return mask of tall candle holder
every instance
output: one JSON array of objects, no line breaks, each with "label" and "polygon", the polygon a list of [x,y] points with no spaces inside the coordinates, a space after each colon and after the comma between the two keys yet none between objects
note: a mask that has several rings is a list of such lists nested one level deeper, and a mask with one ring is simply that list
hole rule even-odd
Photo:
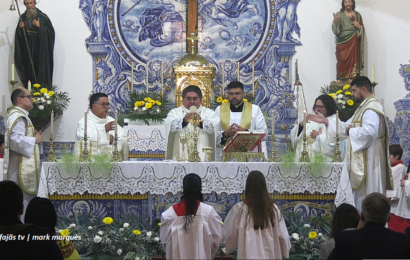
[{"label": "tall candle holder", "polygon": [[303,136],[303,149],[301,153],[301,158],[300,156],[299,162],[310,162],[309,154],[308,153],[306,148],[307,142],[307,138],[305,134]]},{"label": "tall candle holder", "polygon": [[50,147],[49,154],[47,158],[47,162],[57,162],[57,157],[56,159],[55,153],[53,149],[54,146],[53,141],[53,135],[54,134],[50,133]]},{"label": "tall candle holder", "polygon": [[84,142],[84,148],[81,152],[81,156],[80,161],[83,162],[90,162],[91,160],[87,146],[87,139],[88,141],[87,135],[85,135],[83,140]]},{"label": "tall candle holder", "polygon": [[270,157],[269,161],[271,162],[275,162],[279,161],[277,159],[275,148],[275,143],[274,145],[275,140],[274,131],[272,130],[271,146],[271,150]]},{"label": "tall candle holder", "polygon": [[113,142],[114,149],[112,155],[111,162],[120,162],[118,148],[117,141],[118,143],[118,137],[116,132],[115,135]]},{"label": "tall candle holder", "polygon": [[189,161],[192,162],[199,162],[201,161],[199,156],[198,149],[198,128],[199,124],[204,120],[202,120],[195,114],[193,119],[190,120],[190,122],[194,127],[194,149],[193,153],[192,158],[190,156]]},{"label": "tall candle holder", "polygon": [[339,134],[336,134],[336,147],[334,156],[332,160],[332,162],[342,162],[342,159],[339,147]]}]

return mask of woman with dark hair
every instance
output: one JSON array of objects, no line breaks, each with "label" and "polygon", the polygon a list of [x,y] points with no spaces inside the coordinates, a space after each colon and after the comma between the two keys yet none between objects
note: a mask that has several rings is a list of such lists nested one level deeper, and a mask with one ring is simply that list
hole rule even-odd
[{"label": "woman with dark hair", "polygon": [[[307,146],[307,150],[310,156],[314,156],[314,153],[319,153],[325,155],[329,161],[333,158],[336,146],[335,143],[329,143],[326,136],[326,125],[314,122],[307,122],[306,127]],[[321,113],[330,120],[336,120],[336,114],[337,106],[334,100],[331,96],[327,95],[321,95],[315,99],[315,104],[313,107],[313,111],[316,113]],[[303,117],[299,124],[294,127],[291,132],[291,141],[293,149],[296,153],[296,160],[299,161],[303,147]],[[343,144],[338,146],[342,153],[342,158],[344,158],[344,153]]]},{"label": "woman with dark hair", "polygon": [[[55,236],[55,227],[57,223],[57,215],[54,207],[52,203],[49,199],[45,198],[35,197],[28,204],[24,220],[26,224],[30,223],[39,226],[45,227],[50,229],[50,236]],[[64,258],[69,260],[71,259],[80,260],[81,258],[78,253],[71,241],[63,239],[63,240],[55,239],[58,245]],[[61,236],[58,233],[57,236]]]},{"label": "woman with dark hair", "polygon": [[327,259],[330,254],[335,246],[334,236],[339,232],[344,230],[355,229],[357,228],[360,220],[360,216],[356,208],[350,204],[342,203],[336,210],[333,216],[331,226],[331,230],[329,235],[329,239],[322,243],[320,247],[319,259]]},{"label": "woman with dark hair", "polygon": [[223,240],[225,243],[227,253],[231,252],[237,247],[237,259],[280,259],[289,257],[289,251],[291,246],[289,236],[281,210],[270,198],[268,192],[264,175],[258,171],[251,171],[247,177],[245,191],[245,200],[233,206],[225,220],[223,231]]},{"label": "woman with dark hair", "polygon": [[202,188],[201,179],[197,174],[191,173],[184,177],[183,182],[183,194],[180,202],[174,205],[161,214],[161,218],[160,235],[163,247],[166,253],[167,259],[213,259],[216,254],[220,244],[222,227],[222,220],[213,207],[203,203],[203,196],[201,192]]}]

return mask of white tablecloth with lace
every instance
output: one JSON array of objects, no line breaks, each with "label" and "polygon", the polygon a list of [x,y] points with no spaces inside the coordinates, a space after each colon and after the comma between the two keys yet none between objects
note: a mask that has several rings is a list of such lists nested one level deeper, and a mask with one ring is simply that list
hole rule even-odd
[{"label": "white tablecloth with lace", "polygon": [[308,164],[299,163],[291,170],[284,170],[282,163],[256,162],[203,162],[199,163],[179,162],[150,162],[146,161],[136,162],[125,162],[112,164],[111,172],[105,176],[90,171],[89,164],[82,163],[79,172],[74,174],[66,174],[59,163],[43,163],[41,173],[38,196],[47,197],[55,193],[63,195],[83,194],[87,192],[91,194],[117,193],[124,194],[146,193],[157,194],[176,193],[182,190],[182,178],[189,173],[197,173],[203,180],[202,193],[209,193],[214,191],[219,194],[223,192],[230,194],[236,194],[244,192],[245,184],[248,173],[254,170],[258,170],[264,173],[270,193],[277,192],[281,193],[286,192],[294,194],[307,192],[325,194],[336,193],[335,203],[338,205],[344,202],[353,204],[353,196],[346,167],[341,163],[327,163],[322,173],[311,173]]}]

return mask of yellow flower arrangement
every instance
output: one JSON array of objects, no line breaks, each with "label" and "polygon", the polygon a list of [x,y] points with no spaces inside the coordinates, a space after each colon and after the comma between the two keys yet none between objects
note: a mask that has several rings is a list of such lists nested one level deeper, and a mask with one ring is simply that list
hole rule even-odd
[{"label": "yellow flower arrangement", "polygon": [[228,101],[229,100],[225,99],[221,102],[224,104],[228,102]]},{"label": "yellow flower arrangement", "polygon": [[348,99],[350,100],[347,100],[347,104],[350,106],[353,106],[354,105],[354,101],[352,99]]},{"label": "yellow flower arrangement", "polygon": [[161,226],[161,223],[158,223],[158,226]]},{"label": "yellow flower arrangement", "polygon": [[149,109],[152,107],[152,104],[150,103],[146,103],[145,106],[148,110]]},{"label": "yellow flower arrangement", "polygon": [[350,88],[350,86],[349,85],[345,85],[343,88],[343,90],[346,90]]},{"label": "yellow flower arrangement", "polygon": [[155,105],[156,103],[156,101],[155,100],[151,100],[148,102],[152,105]]},{"label": "yellow flower arrangement", "polygon": [[51,97],[56,93],[53,91],[49,91],[48,93],[49,97]]},{"label": "yellow flower arrangement", "polygon": [[220,95],[217,99],[217,102],[220,103],[224,100],[223,99]]},{"label": "yellow flower arrangement", "polygon": [[134,233],[136,235],[141,235],[141,232],[138,230],[133,230],[132,233]]},{"label": "yellow flower arrangement", "polygon": [[42,85],[39,84],[37,83],[33,85],[33,87],[38,88]]},{"label": "yellow flower arrangement", "polygon": [[316,238],[317,236],[317,232],[313,231],[309,233],[309,238],[312,239]]},{"label": "yellow flower arrangement", "polygon": [[347,91],[343,94],[345,94],[347,96],[353,94],[351,92]]},{"label": "yellow flower arrangement", "polygon": [[135,108],[136,107],[139,107],[140,106],[140,102],[138,101],[134,103]]},{"label": "yellow flower arrangement", "polygon": [[48,92],[47,88],[43,88],[39,91],[42,93],[43,93],[43,94]]},{"label": "yellow flower arrangement", "polygon": [[333,98],[336,96],[334,95],[336,94],[332,93],[327,94]]},{"label": "yellow flower arrangement", "polygon": [[37,100],[33,98],[33,103],[37,102],[35,101]]},{"label": "yellow flower arrangement", "polygon": [[107,225],[111,224],[112,222],[113,224],[113,219],[111,217],[107,217],[105,218],[104,218],[102,222]]},{"label": "yellow flower arrangement", "polygon": [[70,233],[68,229],[65,229],[61,231],[61,235],[64,236],[68,236]]},{"label": "yellow flower arrangement", "polygon": [[248,100],[247,99],[243,99],[244,102],[248,102]]},{"label": "yellow flower arrangement", "polygon": [[160,106],[163,104],[159,101],[156,101],[156,103],[159,107]]},{"label": "yellow flower arrangement", "polygon": [[34,95],[32,96],[38,96],[42,95],[38,92],[36,92],[32,94]]},{"label": "yellow flower arrangement", "polygon": [[337,95],[342,93],[342,90],[338,90],[336,93]]},{"label": "yellow flower arrangement", "polygon": [[144,101],[149,102],[149,100],[152,100],[149,98],[144,98]]}]

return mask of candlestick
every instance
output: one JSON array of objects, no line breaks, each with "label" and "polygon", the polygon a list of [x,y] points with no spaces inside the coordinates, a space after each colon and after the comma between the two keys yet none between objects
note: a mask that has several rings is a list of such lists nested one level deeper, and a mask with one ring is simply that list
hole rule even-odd
[{"label": "candlestick", "polygon": [[116,110],[115,113],[115,136],[117,136],[117,128],[118,114],[118,110]]},{"label": "candlestick", "polygon": [[148,83],[149,73],[148,68],[148,64],[147,62],[146,69],[146,90],[147,94],[149,90],[148,87]]},{"label": "candlestick", "polygon": [[164,77],[163,72],[163,61],[161,61],[161,95],[163,98],[164,94],[164,89],[163,91],[164,87],[164,80],[163,75]]},{"label": "candlestick", "polygon": [[303,136],[306,136],[306,110],[304,110],[303,113],[304,117],[303,122]]},{"label": "candlestick", "polygon": [[272,123],[272,128],[271,145],[271,153],[269,161],[274,162],[278,161],[277,160],[275,148],[275,143],[274,145],[275,139],[275,130],[274,115],[274,111],[272,111],[271,120],[272,120],[271,125]]},{"label": "candlestick", "polygon": [[28,81],[28,90],[31,94],[31,81]]},{"label": "candlestick", "polygon": [[275,126],[274,117],[274,111],[272,111],[271,119],[272,119],[271,125],[272,129],[272,136],[274,136],[274,130]]},{"label": "candlestick", "polygon": [[87,136],[87,116],[88,112],[89,111],[85,110],[84,121],[84,137]]},{"label": "candlestick", "polygon": [[255,63],[256,62],[252,61],[252,89],[253,97],[255,97]]},{"label": "candlestick", "polygon": [[11,66],[11,80],[14,81],[15,79],[14,75],[15,76],[14,74],[15,66],[13,63]]},{"label": "candlestick", "polygon": [[240,81],[240,62],[238,62],[237,65],[238,65],[237,68],[237,81]]},{"label": "candlestick", "polygon": [[339,136],[339,113],[340,112],[336,111],[336,136]]},{"label": "candlestick", "polygon": [[53,127],[54,117],[54,112],[52,109],[51,114],[51,126],[50,133],[53,134],[53,130],[54,126]]},{"label": "candlestick", "polygon": [[130,85],[131,89],[131,93],[133,93],[133,80],[134,76],[133,78],[134,70],[134,63],[135,62],[131,61],[131,87]]},{"label": "candlestick", "polygon": [[375,67],[373,64],[372,69],[372,82],[375,82]]},{"label": "candlestick", "polygon": [[222,95],[221,95],[223,98],[224,94],[224,88],[225,82],[224,84],[225,80],[224,73],[225,75],[224,70],[224,61],[222,61]]},{"label": "candlestick", "polygon": [[303,113],[304,117],[303,122],[303,131],[302,142],[303,140],[302,146],[302,150],[301,155],[299,159],[300,162],[309,162],[310,160],[309,155],[307,151],[307,145],[306,128],[306,110],[304,110]]}]

